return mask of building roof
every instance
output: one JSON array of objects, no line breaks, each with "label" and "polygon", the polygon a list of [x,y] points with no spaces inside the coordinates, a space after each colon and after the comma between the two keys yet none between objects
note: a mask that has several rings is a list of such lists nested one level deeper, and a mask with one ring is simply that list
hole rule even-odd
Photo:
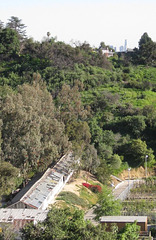
[{"label": "building roof", "polygon": [[23,203],[38,209],[42,204],[49,194],[56,186],[60,180],[63,175],[53,171],[53,169],[48,168],[48,169],[44,174],[29,190],[21,199],[20,201],[23,202]]},{"label": "building roof", "polygon": [[46,210],[30,209],[16,209],[4,208],[0,208],[0,222],[7,223],[11,223],[15,220],[30,220],[43,221],[45,220],[47,216],[48,210],[44,211]]},{"label": "building roof", "polygon": [[44,201],[55,187],[56,187],[60,180],[64,177],[68,176],[71,171],[73,162],[73,158],[72,153],[71,153],[64,155],[56,164],[53,168],[48,168],[47,170],[40,179],[33,183],[33,186],[31,183],[31,187],[27,189],[26,187],[24,191],[18,193],[12,201],[13,204],[19,201],[33,208],[39,209],[43,203]]},{"label": "building roof", "polygon": [[12,205],[13,204],[17,202],[21,200],[20,199],[27,193],[25,192],[29,192],[28,191],[35,183],[36,182],[41,178],[42,174],[38,174],[38,175],[31,179],[33,180],[29,181],[29,183],[19,191],[11,201]]},{"label": "building roof", "polygon": [[59,174],[59,173],[63,175],[64,176],[68,176],[70,172],[71,172],[73,168],[74,158],[72,154],[72,153],[67,154],[69,155],[64,155],[56,164],[53,168],[53,170]]},{"label": "building roof", "polygon": [[136,221],[139,222],[147,222],[147,216],[103,216],[100,218],[100,222],[128,222],[128,223]]}]

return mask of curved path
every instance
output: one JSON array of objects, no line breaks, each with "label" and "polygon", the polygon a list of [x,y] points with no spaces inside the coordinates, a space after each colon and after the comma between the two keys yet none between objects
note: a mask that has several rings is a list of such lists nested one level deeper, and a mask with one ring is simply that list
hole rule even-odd
[{"label": "curved path", "polygon": [[[128,196],[130,190],[133,186],[134,182],[138,181],[136,180],[126,180],[121,182],[114,188],[113,192],[113,196],[114,194],[115,199],[120,199],[121,201],[125,200]],[[94,207],[90,209],[89,209],[86,213],[84,217],[86,219],[84,220],[89,220],[95,225],[96,225],[100,222],[97,222],[94,220],[95,216],[94,211]]]}]

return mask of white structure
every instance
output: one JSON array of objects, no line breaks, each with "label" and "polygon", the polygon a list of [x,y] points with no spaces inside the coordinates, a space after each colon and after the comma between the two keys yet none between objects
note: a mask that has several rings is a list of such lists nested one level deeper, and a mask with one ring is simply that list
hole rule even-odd
[{"label": "white structure", "polygon": [[3,228],[3,224],[4,225],[8,224],[13,226],[14,230],[18,230],[17,231],[24,227],[25,224],[29,222],[33,222],[35,224],[38,222],[42,222],[46,219],[48,211],[46,210],[47,211],[32,209],[13,209],[1,208],[0,211],[0,228]]},{"label": "white structure", "polygon": [[114,54],[115,53],[111,50],[110,52],[109,48],[105,48],[107,49],[102,49],[102,53],[107,57],[112,57]]},{"label": "white structure", "polygon": [[72,152],[68,154],[64,155],[57,163],[53,168],[48,168],[47,170],[41,178],[37,181],[28,189],[27,187],[22,190],[13,198],[12,203],[8,208],[15,208],[21,209],[19,208],[38,209],[45,210],[48,206],[53,200],[55,196],[59,193],[68,181],[72,175],[74,171],[73,169],[73,165],[75,161],[73,155],[72,157]]}]

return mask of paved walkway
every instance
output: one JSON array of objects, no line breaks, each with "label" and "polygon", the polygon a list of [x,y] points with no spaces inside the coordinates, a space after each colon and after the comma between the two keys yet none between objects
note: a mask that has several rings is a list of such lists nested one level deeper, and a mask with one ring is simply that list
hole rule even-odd
[{"label": "paved walkway", "polygon": [[[114,194],[115,199],[119,199],[123,201],[124,200],[126,199],[130,190],[133,186],[135,180],[127,180],[123,181],[116,186],[113,191],[113,196]],[[95,216],[94,211],[94,207],[90,209],[86,212],[84,219],[85,217],[85,220],[89,220],[95,225],[96,225],[100,222],[94,220]]]},{"label": "paved walkway", "polygon": [[95,226],[99,224],[99,222],[94,219],[96,215],[94,213],[94,207],[90,209],[86,212],[86,213],[84,217],[85,220],[90,220]]},{"label": "paved walkway", "polygon": [[118,199],[122,201],[126,199],[128,196],[130,189],[134,187],[133,186],[135,180],[126,180],[124,181],[123,181],[116,186],[113,191],[113,196],[114,194],[115,199]]}]

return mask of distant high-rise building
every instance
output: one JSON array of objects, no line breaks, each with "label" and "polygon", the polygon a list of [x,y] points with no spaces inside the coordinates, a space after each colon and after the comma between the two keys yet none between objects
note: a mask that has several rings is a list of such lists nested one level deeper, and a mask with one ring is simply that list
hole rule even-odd
[{"label": "distant high-rise building", "polygon": [[125,40],[124,49],[125,52],[127,49],[127,40]]},{"label": "distant high-rise building", "polygon": [[115,50],[116,53],[116,47],[112,46],[114,45],[110,45],[108,46],[112,49]]},{"label": "distant high-rise building", "polygon": [[124,46],[120,46],[119,49],[120,52],[126,52],[127,50],[127,40],[125,40]]},{"label": "distant high-rise building", "polygon": [[123,52],[124,51],[124,47],[122,46],[119,47],[120,52]]}]

